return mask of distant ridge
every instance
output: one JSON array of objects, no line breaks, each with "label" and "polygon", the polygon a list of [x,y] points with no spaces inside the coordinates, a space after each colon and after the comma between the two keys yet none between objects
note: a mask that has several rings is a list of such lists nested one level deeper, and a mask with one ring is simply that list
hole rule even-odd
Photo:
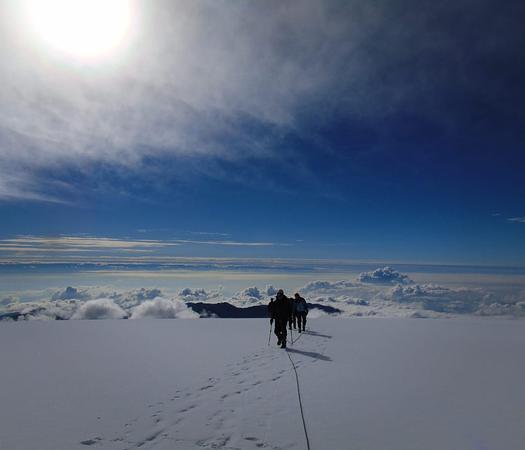
[{"label": "distant ridge", "polygon": [[[202,317],[233,318],[268,318],[267,305],[259,305],[247,307],[237,307],[227,302],[215,303],[191,302],[187,302],[186,305]],[[17,311],[0,313],[0,321],[7,320],[17,321],[26,319],[46,309],[39,307],[21,312]],[[316,308],[328,314],[338,314],[342,312],[340,309],[329,306],[309,303],[308,305],[309,309]],[[69,319],[58,314],[53,317],[49,317],[53,320],[67,320]]]},{"label": "distant ridge", "polygon": [[[261,305],[246,307],[237,307],[227,302],[217,303],[206,303],[200,302],[196,303],[188,302],[187,306],[200,315],[206,317],[206,315],[213,316],[220,318],[267,318],[268,316],[267,305]],[[315,308],[329,314],[337,314],[342,312],[340,309],[329,306],[309,303],[308,305],[309,309]]]},{"label": "distant ridge", "polygon": [[[0,313],[0,321],[7,321],[11,320],[14,321],[25,320],[29,317],[37,313],[46,310],[40,307],[36,308],[23,312],[17,311],[2,313]],[[69,320],[57,314],[54,318],[54,320]]]}]

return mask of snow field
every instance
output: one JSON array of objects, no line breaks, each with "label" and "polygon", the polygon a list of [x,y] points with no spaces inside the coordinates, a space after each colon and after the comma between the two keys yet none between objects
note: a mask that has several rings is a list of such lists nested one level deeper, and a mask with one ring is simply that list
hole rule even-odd
[{"label": "snow field", "polygon": [[521,321],[493,320],[319,319],[309,320],[310,331],[300,336],[294,331],[295,342],[285,351],[277,347],[274,334],[268,347],[269,321],[254,319],[31,322],[3,324],[0,328],[0,349],[4,358],[0,375],[0,450],[171,449],[306,449],[306,443],[299,408],[295,377],[288,355],[293,359],[299,376],[305,418],[312,449],[353,449],[366,450],[519,449],[525,440],[525,391],[523,387],[525,326]]}]

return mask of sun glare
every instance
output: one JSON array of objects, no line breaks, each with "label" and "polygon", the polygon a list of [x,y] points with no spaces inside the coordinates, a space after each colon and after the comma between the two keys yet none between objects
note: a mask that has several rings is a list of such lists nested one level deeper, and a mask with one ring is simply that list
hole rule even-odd
[{"label": "sun glare", "polygon": [[99,59],[109,56],[125,44],[131,27],[132,15],[131,0],[29,0],[23,3],[24,13],[30,29],[35,34],[37,39],[52,49],[74,58],[85,60]]}]

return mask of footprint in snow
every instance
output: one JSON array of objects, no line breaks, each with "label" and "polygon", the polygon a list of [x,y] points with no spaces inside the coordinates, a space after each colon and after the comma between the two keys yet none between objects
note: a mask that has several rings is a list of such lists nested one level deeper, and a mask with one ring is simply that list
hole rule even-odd
[{"label": "footprint in snow", "polygon": [[81,445],[90,446],[97,444],[98,442],[102,440],[102,438],[98,437],[94,437],[96,438],[85,440],[80,442]]}]

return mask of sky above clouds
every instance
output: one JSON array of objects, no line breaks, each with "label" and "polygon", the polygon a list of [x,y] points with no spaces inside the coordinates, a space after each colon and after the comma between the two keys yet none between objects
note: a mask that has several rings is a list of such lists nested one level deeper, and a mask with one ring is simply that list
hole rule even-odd
[{"label": "sky above clouds", "polygon": [[16,1],[7,0],[0,17],[0,218],[0,258],[12,260],[37,253],[66,254],[239,257],[333,258],[513,265],[525,265],[524,125],[522,112],[525,68],[522,26],[525,8],[521,2],[469,1],[293,1],[245,2],[217,1],[186,2],[170,1],[132,2],[133,30],[124,50],[103,62],[81,62],[45,48],[22,26]]}]

